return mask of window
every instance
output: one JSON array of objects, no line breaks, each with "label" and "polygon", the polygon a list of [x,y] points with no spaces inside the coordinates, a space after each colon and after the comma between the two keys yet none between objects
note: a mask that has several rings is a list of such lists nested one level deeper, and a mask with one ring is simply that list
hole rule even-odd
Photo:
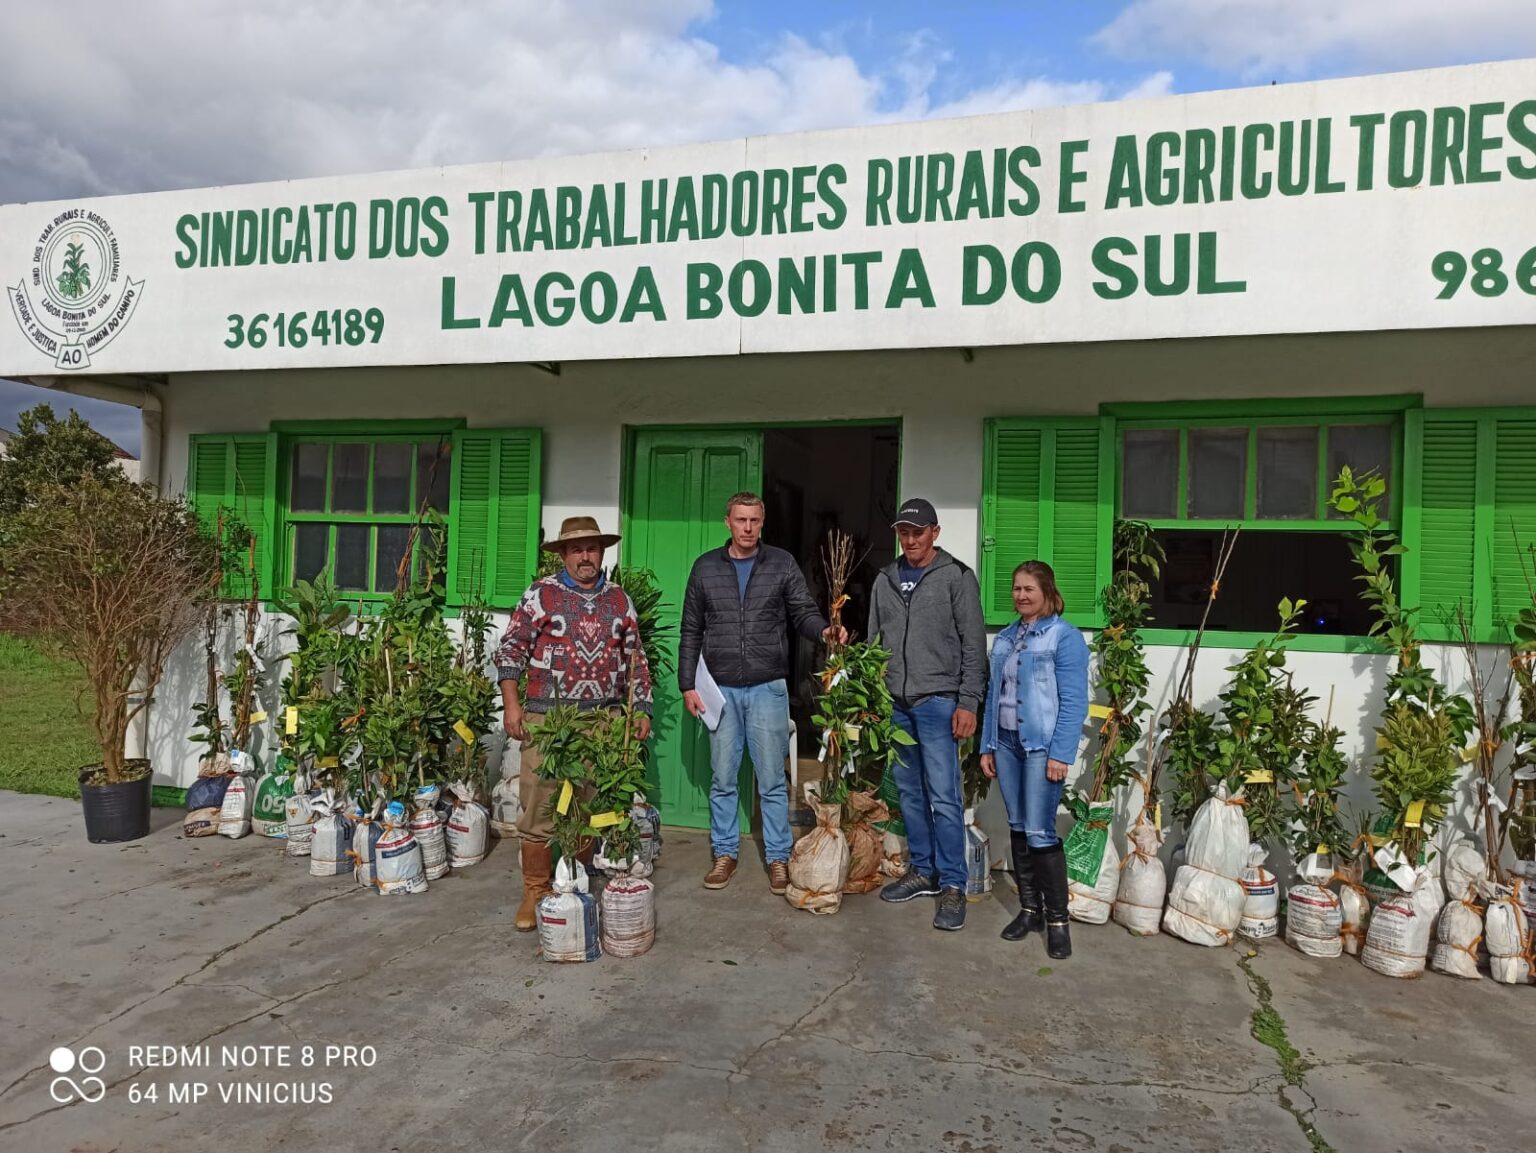
[{"label": "window", "polygon": [[[1285,596],[1309,602],[1300,627],[1305,633],[1359,636],[1369,632],[1371,616],[1356,594],[1355,573],[1345,534],[1353,525],[1327,507],[1332,481],[1344,465],[1358,472],[1374,469],[1388,481],[1382,512],[1391,526],[1397,489],[1394,449],[1401,433],[1397,416],[1367,413],[1312,419],[1281,415],[1248,420],[1217,416],[1177,420],[1124,420],[1119,423],[1119,514],[1153,523],[1168,559],[1160,576],[1152,581],[1153,616],[1159,629],[1194,630],[1204,615],[1224,531],[1230,526],[1242,526],[1208,628],[1227,631],[1263,633],[1276,625],[1276,605]],[[1298,413],[1305,411],[1306,401],[1293,404]]]},{"label": "window", "polygon": [[355,438],[339,437],[294,439],[286,445],[289,481],[285,514],[284,574],[292,581],[313,580],[326,569],[339,590],[349,593],[387,594],[393,591],[408,549],[413,549],[417,565],[434,547],[430,529],[413,535],[412,528],[428,508],[446,516],[452,513],[450,497],[452,433],[431,436]]},{"label": "window", "polygon": [[1372,619],[1360,599],[1347,539],[1354,523],[1331,513],[1326,503],[1332,480],[1343,466],[1380,472],[1388,484],[1382,515],[1405,547],[1398,564],[1400,597],[1427,641],[1458,641],[1454,615],[1461,607],[1478,642],[1507,643],[1510,621],[1533,602],[1536,560],[1536,408],[1422,409],[1411,396],[1351,401],[1319,397],[1222,406],[1200,403],[1108,405],[1099,418],[1001,418],[986,422],[980,582],[989,625],[1013,620],[1009,578],[1016,563],[1036,556],[1053,564],[1074,625],[1101,624],[1095,598],[1109,578],[1114,517],[1127,516],[1152,523],[1168,557],[1154,589],[1154,623],[1144,634],[1150,643],[1186,644],[1204,611],[1222,531],[1231,524],[1243,529],[1208,626],[1213,644],[1245,645],[1273,631],[1279,598],[1300,596],[1309,602],[1300,648],[1362,647]]},{"label": "window", "polygon": [[[536,569],[540,508],[541,437],[538,429],[467,430],[452,422],[381,422],[367,427],[335,422],[276,424],[271,433],[192,436],[187,495],[203,522],[211,524],[227,509],[253,528],[257,540],[258,578],[263,596],[326,570],[349,599],[382,599],[394,590],[400,566],[410,550],[419,565],[433,541],[414,528],[423,510],[436,510],[447,526],[447,588],[451,605],[482,596],[494,607],[511,608],[525,590]],[[231,582],[225,595],[244,596],[240,582]]]}]

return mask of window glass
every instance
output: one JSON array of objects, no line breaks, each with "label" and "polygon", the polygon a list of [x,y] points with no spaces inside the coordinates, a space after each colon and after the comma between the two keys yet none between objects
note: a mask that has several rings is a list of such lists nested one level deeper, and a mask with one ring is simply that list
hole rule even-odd
[{"label": "window glass", "polygon": [[335,586],[339,589],[357,591],[366,591],[368,586],[369,547],[370,527],[365,524],[342,523],[336,526]]},{"label": "window glass", "polygon": [[294,553],[293,576],[295,580],[314,581],[326,566],[328,550],[330,526],[326,524],[302,523],[294,527]]},{"label": "window glass", "polygon": [[376,530],[375,559],[373,592],[390,593],[395,590],[398,577],[398,567],[409,544],[410,525],[380,525]]},{"label": "window glass", "polygon": [[1188,433],[1189,445],[1189,474],[1188,515],[1192,518],[1242,517],[1245,505],[1248,428],[1191,428]]},{"label": "window glass", "polygon": [[345,443],[334,445],[332,467],[333,471],[331,512],[366,512],[368,483],[367,471],[369,445],[360,443]]},{"label": "window glass", "polygon": [[[1391,479],[1391,457],[1393,430],[1391,425],[1377,424],[1373,425],[1331,425],[1327,431],[1327,476],[1330,487],[1346,464],[1357,475],[1374,469],[1389,486]],[[1381,506],[1383,517],[1391,506],[1389,491],[1383,498]]]},{"label": "window glass", "polygon": [[1257,429],[1257,516],[1262,519],[1311,518],[1317,516],[1317,427],[1274,427],[1262,426]]},{"label": "window glass", "polygon": [[386,443],[378,443],[374,449],[373,511],[379,513],[408,513],[412,511],[410,490],[413,459],[413,446],[408,443]]},{"label": "window glass", "polygon": [[1176,518],[1179,454],[1179,429],[1144,429],[1125,431],[1123,438],[1122,516],[1143,519]]},{"label": "window glass", "polygon": [[319,512],[325,510],[325,493],[328,446],[321,444],[298,444],[292,453],[292,472],[290,506],[293,511]]}]

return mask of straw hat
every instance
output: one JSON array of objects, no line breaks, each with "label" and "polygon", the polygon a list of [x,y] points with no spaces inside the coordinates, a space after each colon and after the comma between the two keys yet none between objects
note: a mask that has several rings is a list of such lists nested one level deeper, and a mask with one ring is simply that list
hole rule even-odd
[{"label": "straw hat", "polygon": [[619,542],[621,538],[618,534],[608,534],[602,533],[595,518],[584,516],[565,518],[562,522],[559,533],[555,538],[545,541],[543,548],[548,552],[560,553],[564,545],[577,541],[597,539],[605,549]]}]

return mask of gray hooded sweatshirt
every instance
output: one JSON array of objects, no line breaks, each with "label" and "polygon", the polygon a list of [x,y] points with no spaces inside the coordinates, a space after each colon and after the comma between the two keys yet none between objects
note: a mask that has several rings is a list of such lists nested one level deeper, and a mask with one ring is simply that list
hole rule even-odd
[{"label": "gray hooded sweatshirt", "polygon": [[978,713],[986,690],[988,675],[985,631],[978,580],[971,569],[940,548],[907,602],[900,590],[899,558],[882,569],[872,592],[868,634],[893,652],[886,676],[887,685],[898,704],[914,705],[926,697],[940,695],[954,697],[959,708]]}]

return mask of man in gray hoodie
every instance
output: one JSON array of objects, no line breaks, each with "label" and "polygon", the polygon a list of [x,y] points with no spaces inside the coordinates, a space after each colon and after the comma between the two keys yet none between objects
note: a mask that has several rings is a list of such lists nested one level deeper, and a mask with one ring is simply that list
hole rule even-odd
[{"label": "man in gray hoodie", "polygon": [[987,685],[986,640],[978,580],[972,570],[936,545],[941,530],[933,505],[925,499],[910,499],[903,504],[894,523],[902,549],[896,560],[882,570],[872,593],[868,633],[893,652],[885,679],[894,699],[894,722],[915,739],[912,746],[899,746],[893,769],[908,839],[910,866],[906,875],[882,888],[881,899],[899,903],[919,896],[938,895],[935,929],[963,929],[966,909],[967,866],[958,744],[977,731],[977,716]]}]

